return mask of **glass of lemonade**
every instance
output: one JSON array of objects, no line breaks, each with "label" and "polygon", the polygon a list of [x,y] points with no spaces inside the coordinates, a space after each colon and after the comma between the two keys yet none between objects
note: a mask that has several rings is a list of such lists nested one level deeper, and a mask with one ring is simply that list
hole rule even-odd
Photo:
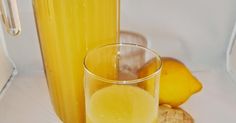
[{"label": "glass of lemonade", "polygon": [[158,123],[159,82],[161,69],[162,64],[159,55],[153,51],[144,47],[138,45],[130,44],[110,44],[112,45],[107,45],[96,48],[88,52],[84,60],[84,70],[85,68],[84,81],[85,100],[86,108],[86,123]]}]

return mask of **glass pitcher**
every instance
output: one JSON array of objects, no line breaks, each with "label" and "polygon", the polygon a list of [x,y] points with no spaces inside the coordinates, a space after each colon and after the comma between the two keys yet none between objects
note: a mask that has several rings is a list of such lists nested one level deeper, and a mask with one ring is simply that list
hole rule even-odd
[{"label": "glass pitcher", "polygon": [[[37,28],[44,65],[48,86],[52,102],[55,110],[60,119],[65,123],[85,123],[84,97],[83,88],[83,59],[87,50],[91,49],[100,45],[113,43],[117,42],[119,29],[119,0],[32,0]],[[11,11],[13,15],[18,14],[14,12],[16,5],[15,0],[7,0],[8,4],[12,4]]]}]

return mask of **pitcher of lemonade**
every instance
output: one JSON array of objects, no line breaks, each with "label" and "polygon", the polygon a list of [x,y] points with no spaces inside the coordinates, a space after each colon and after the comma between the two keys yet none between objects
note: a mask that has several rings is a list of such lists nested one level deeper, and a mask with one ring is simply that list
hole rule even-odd
[{"label": "pitcher of lemonade", "polygon": [[[85,113],[83,85],[83,61],[86,51],[98,46],[117,42],[119,30],[119,0],[32,0],[37,28],[44,65],[48,86],[52,102],[55,110],[60,119],[65,123],[85,123]],[[17,15],[16,8],[16,0],[4,0],[10,7],[12,15]]]}]

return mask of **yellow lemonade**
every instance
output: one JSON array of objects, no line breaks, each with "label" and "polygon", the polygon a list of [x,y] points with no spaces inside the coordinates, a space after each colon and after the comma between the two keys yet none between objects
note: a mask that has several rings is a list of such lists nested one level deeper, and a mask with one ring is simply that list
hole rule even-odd
[{"label": "yellow lemonade", "polygon": [[46,74],[49,89],[54,108],[57,114],[64,123],[85,123],[83,81],[83,59],[87,50],[89,50],[99,45],[107,44],[116,42],[118,37],[119,23],[119,0],[33,0],[34,11],[40,43]]},{"label": "yellow lemonade", "polygon": [[101,89],[95,92],[91,97],[87,97],[86,109],[86,123],[157,123],[157,104],[153,96],[152,97],[149,93],[142,89],[138,87],[127,85],[113,85]]}]

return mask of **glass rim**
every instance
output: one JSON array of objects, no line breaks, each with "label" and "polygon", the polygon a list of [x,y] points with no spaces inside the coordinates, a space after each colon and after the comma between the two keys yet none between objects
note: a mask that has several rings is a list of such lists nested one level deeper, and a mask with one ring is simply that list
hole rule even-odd
[{"label": "glass rim", "polygon": [[[162,57],[153,50],[145,47],[144,47],[140,45],[129,43],[111,43],[113,44],[108,44],[100,46],[97,47],[87,52],[84,58],[83,63],[84,71],[88,72],[91,75],[96,79],[106,83],[115,84],[123,85],[136,84],[150,79],[155,76],[161,72],[161,69],[163,64],[161,58]],[[105,77],[103,77],[89,70],[89,69],[86,64],[86,60],[88,55],[92,52],[102,48],[108,47],[112,47],[110,46],[115,46],[115,47],[119,46],[119,47],[123,46],[136,47],[143,49],[151,53],[157,58],[159,59],[160,63],[160,64],[154,72],[149,75],[147,75],[147,76],[135,79],[127,80],[121,80],[109,79]]]}]

